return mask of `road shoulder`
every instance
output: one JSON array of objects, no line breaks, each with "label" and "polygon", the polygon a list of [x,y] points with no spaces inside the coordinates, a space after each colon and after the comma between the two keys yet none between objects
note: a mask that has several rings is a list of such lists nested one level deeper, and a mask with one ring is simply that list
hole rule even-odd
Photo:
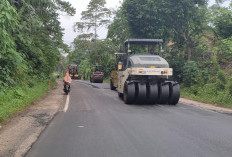
[{"label": "road shoulder", "polygon": [[213,111],[226,114],[230,114],[232,113],[232,109],[225,108],[213,105],[214,104],[209,104],[196,101],[184,98],[180,98],[180,101],[178,102],[185,104],[194,106],[204,109]]},{"label": "road shoulder", "polygon": [[0,128],[0,156],[19,157],[23,156],[29,150],[31,146],[37,139],[41,133],[46,127],[53,118],[58,111],[63,109],[63,106],[65,102],[65,96],[62,90],[63,85],[62,81],[58,80],[56,85],[45,97],[40,100],[36,102],[23,112],[19,115],[15,117],[6,125]]}]

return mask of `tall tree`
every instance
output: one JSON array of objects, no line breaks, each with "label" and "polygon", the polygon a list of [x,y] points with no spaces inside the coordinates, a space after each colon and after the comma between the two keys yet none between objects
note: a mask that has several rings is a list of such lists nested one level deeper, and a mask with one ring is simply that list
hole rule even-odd
[{"label": "tall tree", "polygon": [[68,51],[68,47],[63,43],[62,36],[62,29],[58,20],[58,11],[63,11],[70,15],[75,14],[75,9],[71,7],[70,3],[60,0],[23,0],[1,0],[0,3],[0,42],[0,88],[3,86],[15,85],[23,82],[27,83],[28,77],[34,77],[47,78],[54,70],[60,58],[60,50],[62,49]]},{"label": "tall tree", "polygon": [[78,64],[81,73],[89,74],[93,68],[97,65],[101,65],[104,67],[103,71],[105,72],[105,76],[108,77],[110,73],[110,71],[114,68],[115,64],[115,58],[116,60],[114,53],[116,52],[117,48],[114,43],[110,40],[97,40],[97,46],[93,50],[92,47],[95,43],[91,41],[78,39],[76,38],[74,42],[74,50],[68,55],[70,63],[73,63]]},{"label": "tall tree", "polygon": [[127,39],[132,36],[131,33],[128,21],[127,20],[127,19],[123,13],[123,8],[121,7],[115,12],[115,16],[113,22],[109,25],[108,30],[107,38],[111,39],[112,41],[118,45],[119,45]]},{"label": "tall tree", "polygon": [[190,61],[194,43],[194,38],[200,34],[205,23],[206,0],[194,0],[196,1],[188,0],[174,0],[143,0],[145,1],[137,0],[132,1],[128,0],[125,0],[123,4],[124,15],[126,16],[134,37],[147,38],[163,38],[167,40],[173,40],[177,46],[182,47],[182,45],[186,46],[186,58]]},{"label": "tall tree", "polygon": [[232,2],[230,7],[221,7],[215,6],[215,5],[210,8],[211,17],[212,27],[213,28],[216,35],[222,38],[227,38],[232,37]]},{"label": "tall tree", "polygon": [[[109,20],[111,13],[111,11],[105,7],[106,1],[104,0],[91,0],[88,5],[87,10],[82,12],[81,15],[82,15],[81,20],[83,21],[75,23],[75,28],[87,37],[89,38],[93,38],[96,40],[98,36],[97,33],[97,28],[98,28],[109,23],[111,21]],[[85,33],[85,31],[89,31],[93,29],[94,31],[94,33]]]},{"label": "tall tree", "polygon": [[14,34],[19,27],[18,22],[18,15],[16,11],[10,4],[7,0],[1,0],[0,3],[0,54],[0,90],[2,86],[7,86],[7,84],[15,84],[15,81],[13,77],[12,79],[12,76],[18,74],[22,71],[24,66],[23,57],[21,54],[16,51],[16,46],[14,40]]}]

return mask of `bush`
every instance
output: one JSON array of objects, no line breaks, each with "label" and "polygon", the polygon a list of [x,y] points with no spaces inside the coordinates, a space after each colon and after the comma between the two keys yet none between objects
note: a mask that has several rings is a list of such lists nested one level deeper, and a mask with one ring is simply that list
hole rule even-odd
[{"label": "bush", "polygon": [[228,87],[229,93],[232,97],[232,77],[231,77],[228,83]]},{"label": "bush", "polygon": [[225,89],[225,85],[222,81],[218,80],[217,81],[215,84],[216,89],[220,91]]},{"label": "bush", "polygon": [[217,74],[217,80],[215,84],[218,91],[219,90],[224,90],[226,86],[227,82],[226,73],[224,71],[220,70],[219,70]]},{"label": "bush", "polygon": [[[7,120],[15,114],[21,111],[30,104],[34,101],[38,99],[44,95],[49,89],[53,87],[55,83],[55,79],[53,78],[50,79],[41,81],[42,80],[33,80],[33,87],[30,87],[30,85],[19,85],[13,88],[9,89],[5,89],[5,91],[0,91],[0,123],[4,123],[8,121]],[[51,83],[51,85],[49,87],[47,83],[49,80]]]},{"label": "bush", "polygon": [[[218,90],[214,82],[209,84],[205,84],[204,86],[199,86],[195,85],[190,87],[183,87],[182,85],[181,92],[181,96],[183,97],[190,98],[194,100],[201,101],[203,102],[216,104],[220,106],[232,108],[232,98],[231,93],[227,90]],[[232,88],[232,82],[231,84],[231,90]]]},{"label": "bush", "polygon": [[219,70],[217,75],[218,81],[219,79],[222,83],[226,84],[227,82],[226,73],[224,71],[220,70]]},{"label": "bush", "polygon": [[199,73],[199,69],[196,62],[192,61],[187,61],[189,62],[186,62],[183,68],[183,82],[186,87],[189,87],[197,83],[197,76]]},{"label": "bush", "polygon": [[207,69],[207,74],[205,75],[207,75],[209,80],[208,81],[207,83],[215,83],[217,80],[217,76],[218,72],[220,69],[220,65],[219,65],[217,57],[213,56],[211,60],[208,60],[202,63],[201,64],[201,65],[203,69]]},{"label": "bush", "polygon": [[182,68],[184,65],[183,59],[184,61],[184,55],[177,50],[176,51],[175,49],[171,51],[165,59],[167,60],[171,68],[173,68],[173,78],[174,80],[180,82],[178,83],[182,83],[183,81],[183,76],[182,78],[183,72],[183,68]]}]

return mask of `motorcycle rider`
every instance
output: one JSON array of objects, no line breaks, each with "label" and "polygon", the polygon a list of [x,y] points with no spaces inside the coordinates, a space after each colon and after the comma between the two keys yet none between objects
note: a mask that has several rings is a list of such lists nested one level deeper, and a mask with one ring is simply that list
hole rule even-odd
[{"label": "motorcycle rider", "polygon": [[65,75],[63,79],[64,84],[64,88],[65,90],[65,85],[69,84],[67,85],[69,85],[69,91],[70,89],[70,85],[72,81],[72,80],[69,74],[69,70],[67,68]]}]

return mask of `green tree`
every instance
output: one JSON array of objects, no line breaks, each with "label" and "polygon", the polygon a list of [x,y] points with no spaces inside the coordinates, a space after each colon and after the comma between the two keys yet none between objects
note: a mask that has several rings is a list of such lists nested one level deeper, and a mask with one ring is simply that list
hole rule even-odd
[{"label": "green tree", "polygon": [[93,48],[93,42],[92,42],[88,40],[83,39],[78,37],[76,38],[75,39],[73,43],[74,47],[74,50],[70,52],[68,56],[70,64],[71,63],[80,65],[79,64],[84,60],[86,59],[84,58],[89,58],[90,53]]},{"label": "green tree", "polygon": [[199,71],[197,63],[193,61],[189,61],[185,63],[183,67],[183,82],[185,86],[189,87],[197,83],[197,75]]},{"label": "green tree", "polygon": [[162,38],[166,40],[166,41],[170,40],[174,41],[179,48],[185,49],[187,59],[191,60],[193,50],[196,37],[200,35],[203,29],[206,24],[205,18],[206,12],[206,0],[194,0],[196,1],[188,0],[184,1],[180,0],[175,1],[171,0],[147,0],[143,1],[139,0],[129,1],[131,0],[125,0],[123,4],[124,15],[125,15],[127,19],[133,35],[133,37],[140,38]]},{"label": "green tree", "polygon": [[215,5],[210,8],[211,14],[211,21],[213,26],[212,27],[214,30],[215,35],[222,38],[227,38],[232,37],[232,7],[219,7]]},{"label": "green tree", "polygon": [[2,0],[0,3],[0,54],[0,89],[2,86],[6,86],[9,84],[15,84],[15,78],[12,77],[18,75],[23,71],[24,64],[23,59],[21,54],[16,51],[16,48],[13,35],[19,27],[18,23],[18,15],[16,11],[10,4],[7,0]]},{"label": "green tree", "polygon": [[[84,11],[80,14],[82,15],[81,20],[83,21],[75,23],[75,28],[80,32],[90,39],[93,38],[96,40],[98,35],[97,34],[97,28],[98,28],[109,23],[110,22],[109,18],[111,14],[111,11],[105,7],[106,1],[104,0],[91,0],[88,5],[87,10],[88,11]],[[94,33],[85,33],[85,31],[90,31],[92,28],[94,31]]]},{"label": "green tree", "polygon": [[73,15],[75,13],[75,9],[71,8],[69,3],[58,0],[54,1],[44,0],[40,0],[36,1],[22,1],[21,6],[17,5],[18,12],[20,13],[20,23],[22,27],[18,30],[17,49],[23,53],[28,64],[29,69],[28,74],[31,75],[48,76],[54,69],[57,64],[60,57],[60,50],[68,51],[67,45],[64,44],[62,38],[62,29],[58,20],[58,15],[57,13],[58,9],[62,11],[66,11],[69,15]]},{"label": "green tree", "polygon": [[131,37],[132,35],[130,29],[129,24],[126,17],[124,16],[123,9],[121,6],[116,12],[115,15],[113,22],[109,25],[108,30],[107,38],[111,39],[112,41],[118,45],[119,45],[127,39]]},{"label": "green tree", "polygon": [[62,29],[58,20],[58,11],[63,11],[70,15],[75,14],[75,9],[67,2],[60,0],[56,0],[52,1],[48,0],[39,0],[35,1],[27,0],[1,0],[0,3],[0,74],[0,88],[4,86],[15,85],[22,83],[26,83],[31,77],[44,78],[49,77],[54,70],[60,59],[60,51],[69,51],[67,45],[64,44],[62,38]]},{"label": "green tree", "polygon": [[71,64],[73,63],[78,64],[80,72],[83,74],[84,73],[89,76],[91,71],[93,70],[96,65],[102,65],[106,77],[108,77],[110,73],[110,71],[114,68],[116,60],[116,58],[114,54],[116,52],[117,48],[114,43],[110,40],[96,40],[96,44],[95,50],[91,48],[95,45],[95,43],[90,41],[86,40],[75,39],[74,44],[74,50],[70,53],[68,57]]}]

